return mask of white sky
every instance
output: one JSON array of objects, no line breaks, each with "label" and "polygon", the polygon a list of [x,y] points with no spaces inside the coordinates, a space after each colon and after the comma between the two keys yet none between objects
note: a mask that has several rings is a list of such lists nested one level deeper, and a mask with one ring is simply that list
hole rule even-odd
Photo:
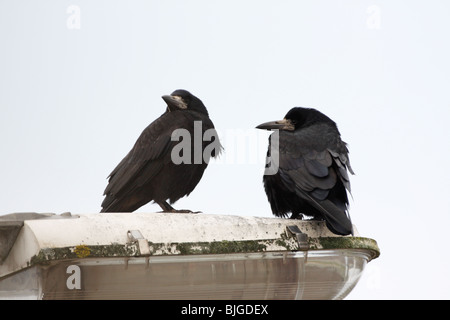
[{"label": "white sky", "polygon": [[[200,183],[191,195],[178,201],[174,206],[216,214],[272,216],[262,185],[262,177],[268,132],[252,129],[260,123],[281,118],[294,106],[316,107],[337,122],[343,138],[349,145],[351,162],[356,174],[352,179],[351,216],[361,235],[376,239],[381,249],[381,258],[370,262],[363,277],[348,299],[450,299],[450,263],[447,234],[450,218],[450,128],[450,86],[449,3],[445,1],[320,1],[250,1],[174,0],[148,1],[17,0],[0,2],[0,177],[0,215],[20,211],[90,213],[99,212],[108,174],[127,153],[143,129],[164,111],[165,105],[160,96],[179,88],[188,89],[205,103],[225,145],[226,153],[219,162],[212,161]],[[160,211],[157,205],[149,204],[138,211]],[[71,5],[79,10],[79,24],[73,19]],[[252,150],[239,159],[239,150]]]}]

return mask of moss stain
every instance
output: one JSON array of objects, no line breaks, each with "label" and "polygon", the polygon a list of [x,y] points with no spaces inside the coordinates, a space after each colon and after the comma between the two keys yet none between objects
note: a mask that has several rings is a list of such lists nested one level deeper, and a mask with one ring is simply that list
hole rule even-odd
[{"label": "moss stain", "polygon": [[[185,243],[155,243],[149,242],[151,255],[175,255],[212,254],[242,253],[272,251],[298,251],[298,244],[294,238],[282,232],[279,239],[255,240],[230,241],[195,242]],[[110,245],[79,245],[74,247],[54,248],[43,249],[36,255],[31,258],[30,265],[39,264],[46,264],[54,260],[78,259],[100,257],[135,257],[140,256],[140,252],[135,244],[112,244]],[[371,252],[372,259],[376,258],[380,255],[380,251],[375,240],[367,238],[357,237],[321,237],[317,238],[309,238],[309,242],[310,250],[351,249],[365,249]]]},{"label": "moss stain", "polygon": [[78,258],[85,258],[89,256],[91,252],[91,249],[85,245],[79,245],[75,247],[74,250],[73,250],[77,257]]},{"label": "moss stain", "polygon": [[176,245],[177,250],[183,255],[196,254],[220,254],[235,253],[252,252],[256,252],[265,251],[267,246],[263,241],[251,240],[246,241],[219,241],[209,242],[187,243],[180,243]]}]

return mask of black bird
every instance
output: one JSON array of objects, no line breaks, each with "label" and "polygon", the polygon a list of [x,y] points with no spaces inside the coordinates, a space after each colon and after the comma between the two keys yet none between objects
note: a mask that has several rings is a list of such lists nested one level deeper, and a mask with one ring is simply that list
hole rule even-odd
[{"label": "black bird", "polygon": [[[346,143],[342,141],[336,123],[324,114],[312,108],[295,107],[288,112],[283,120],[264,123],[256,127],[257,129],[279,130],[279,140],[273,132],[269,138],[269,147],[265,174],[263,178],[264,187],[274,216],[287,217],[290,211],[292,218],[304,218],[304,215],[320,220],[325,220],[327,226],[333,233],[341,235],[353,234],[352,224],[348,211],[348,199],[346,190],[351,191],[349,177],[347,171],[354,174],[350,165]],[[275,169],[270,172],[269,168]]]},{"label": "black bird", "polygon": [[210,157],[216,157],[220,152],[221,146],[213,124],[209,117],[208,112],[201,100],[185,90],[176,90],[170,95],[165,95],[161,97],[167,104],[166,111],[143,131],[137,140],[133,148],[109,175],[109,183],[104,192],[105,198],[102,204],[102,212],[131,212],[153,200],[166,212],[192,212],[189,210],[175,210],[166,200],[172,204],[182,197],[191,193],[199,182],[208,164]]}]

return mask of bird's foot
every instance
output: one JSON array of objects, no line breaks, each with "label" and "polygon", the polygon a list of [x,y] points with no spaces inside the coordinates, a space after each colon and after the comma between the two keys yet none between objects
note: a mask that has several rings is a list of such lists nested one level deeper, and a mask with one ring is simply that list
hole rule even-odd
[{"label": "bird's foot", "polygon": [[200,211],[196,211],[194,212],[190,210],[186,209],[182,209],[178,210],[175,209],[169,212],[178,213],[182,213],[197,214],[202,212]]},{"label": "bird's foot", "polygon": [[194,212],[190,210],[186,209],[181,209],[179,210],[175,209],[165,201],[161,201],[163,202],[157,202],[163,210],[163,211],[160,212],[177,213],[187,213],[194,214],[201,213],[201,211],[198,211]]},{"label": "bird's foot", "polygon": [[186,214],[186,213],[190,214],[194,214],[203,213],[200,211],[196,211],[194,212],[190,210],[186,209],[182,209],[178,210],[177,209],[173,209],[171,210],[159,211],[159,213],[179,213]]}]

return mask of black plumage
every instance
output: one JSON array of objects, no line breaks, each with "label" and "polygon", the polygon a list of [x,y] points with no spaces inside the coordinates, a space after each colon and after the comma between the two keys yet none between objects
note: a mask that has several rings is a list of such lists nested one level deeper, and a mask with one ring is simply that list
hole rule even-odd
[{"label": "black plumage", "polygon": [[301,218],[305,215],[320,220],[325,220],[328,228],[335,234],[344,235],[352,234],[353,230],[348,208],[349,203],[347,193],[351,191],[349,177],[347,171],[354,174],[350,165],[346,143],[342,141],[336,123],[328,117],[315,109],[297,107],[290,110],[283,120],[264,123],[258,126],[259,129],[278,130],[279,139],[273,140],[277,137],[274,132],[269,138],[269,146],[267,163],[266,167],[276,168],[273,172],[266,170],[263,180],[264,187],[274,215],[281,217],[287,217],[290,212],[292,218]]},{"label": "black plumage", "polygon": [[[199,182],[208,164],[210,157],[216,157],[220,152],[221,146],[212,121],[209,117],[208,112],[201,100],[185,90],[176,90],[172,94],[161,97],[167,104],[166,111],[143,131],[131,150],[109,175],[109,182],[104,192],[105,198],[102,204],[102,212],[131,212],[153,200],[166,212],[190,212],[190,210],[175,210],[170,204],[191,193]],[[183,130],[190,135],[187,141],[185,136],[176,138],[177,129]],[[189,148],[181,149],[173,149],[181,143],[188,143]],[[209,131],[208,138],[204,137],[205,131]],[[185,160],[180,163],[180,155]],[[212,147],[205,149],[212,143]]]}]

